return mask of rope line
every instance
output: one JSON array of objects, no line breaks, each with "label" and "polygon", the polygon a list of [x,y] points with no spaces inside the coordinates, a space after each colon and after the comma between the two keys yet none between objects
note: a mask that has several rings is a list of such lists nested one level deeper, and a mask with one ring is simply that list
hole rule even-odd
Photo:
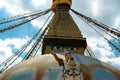
[{"label": "rope line", "polygon": [[[29,51],[23,59],[22,61],[25,60],[27,60],[31,54],[35,54],[34,55],[33,58],[35,56],[39,49],[42,43],[42,40],[41,40],[43,37],[45,33],[48,29],[50,27],[47,26],[43,32],[39,37],[37,40],[33,45]],[[51,13],[50,15],[45,22],[42,27],[46,26],[45,25],[48,21],[52,15]],[[33,52],[34,52],[35,53],[33,53]]]},{"label": "rope line", "polygon": [[47,10],[42,12],[35,16],[33,16],[26,20],[24,20],[16,24],[11,25],[8,27],[0,30],[0,33],[2,33],[8,30],[10,30],[24,24],[29,22],[37,18],[46,14],[52,10],[50,9]]},{"label": "rope line", "polygon": [[[40,33],[43,28],[49,19],[52,15],[51,13],[50,15],[47,19],[43,25],[33,37],[33,38],[28,41],[27,42],[26,44],[21,47],[21,49],[20,49],[16,52],[15,53],[14,57],[13,55],[2,63],[2,64],[6,64],[9,63],[9,64],[4,66],[4,68],[2,68],[2,71],[4,71],[11,65],[18,59],[18,56],[19,58],[21,54],[22,56],[22,54],[26,49],[33,41]],[[9,62],[15,57],[16,57],[10,64]]]},{"label": "rope line", "polygon": [[111,33],[112,34],[113,34],[118,37],[120,37],[120,31],[118,31],[118,30],[108,26],[100,22],[99,22],[96,20],[86,16],[72,9],[70,10],[80,17],[84,19],[90,23],[96,25],[101,28]]},{"label": "rope line", "polygon": [[91,25],[86,21],[85,20],[86,24],[87,24],[100,35],[109,43],[111,44],[109,45],[112,45],[116,50],[120,52],[120,48],[118,47],[106,38],[99,32]]},{"label": "rope line", "polygon": [[[120,52],[120,48],[116,46],[115,44],[114,44],[106,38],[94,28],[90,22],[90,21],[87,20],[87,18],[89,18],[89,17],[87,17],[71,9],[77,16],[80,17],[88,26],[90,26],[92,29],[95,30],[98,34],[101,35],[107,42],[110,43],[110,45],[112,45],[118,51]],[[90,18],[92,20],[92,19]],[[99,28],[101,28],[99,27]],[[96,22],[95,22],[96,23]],[[97,23],[98,24],[98,23]],[[91,25],[90,25],[91,24]],[[100,25],[100,24],[99,24]],[[98,25],[97,25],[98,26]],[[103,29],[103,28],[102,28]],[[104,30],[105,30],[105,29]]]},{"label": "rope line", "polygon": [[0,24],[3,24],[15,21],[26,18],[37,15],[42,12],[40,9],[39,11],[35,11],[28,13],[26,13],[14,16],[7,18],[3,18],[5,19],[0,20]]}]

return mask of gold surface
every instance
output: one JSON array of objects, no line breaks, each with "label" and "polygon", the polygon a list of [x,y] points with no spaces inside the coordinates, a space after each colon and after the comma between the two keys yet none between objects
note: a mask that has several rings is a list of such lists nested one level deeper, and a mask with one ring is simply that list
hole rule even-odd
[{"label": "gold surface", "polygon": [[66,4],[70,6],[71,6],[72,2],[71,4],[71,0],[53,0],[53,2],[51,8],[54,8],[58,5],[62,4]]},{"label": "gold surface", "polygon": [[[83,38],[83,37],[80,30],[77,25],[74,21],[72,17],[69,12],[69,7],[65,6],[57,6],[56,8],[56,12],[49,24],[48,23],[49,29],[47,35],[45,35],[45,38],[53,38],[62,39],[81,40],[86,40],[86,38]],[[43,52],[42,54],[50,53],[48,52],[51,51],[50,45],[47,44],[47,45],[43,43]],[[81,47],[78,47],[80,48],[71,52],[74,52],[79,54],[83,54],[84,52],[84,50],[85,46]],[[60,50],[56,50],[59,51],[63,51],[62,49]],[[87,43],[83,44],[86,45],[86,44]],[[70,48],[72,45],[71,43],[71,45]],[[66,48],[65,46],[64,48]]]}]

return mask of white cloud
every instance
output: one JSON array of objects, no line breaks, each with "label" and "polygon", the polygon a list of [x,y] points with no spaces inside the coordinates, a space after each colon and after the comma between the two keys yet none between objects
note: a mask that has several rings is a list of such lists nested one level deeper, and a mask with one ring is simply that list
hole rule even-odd
[{"label": "white cloud", "polygon": [[31,3],[32,3],[34,7],[38,8],[38,7],[47,5],[46,0],[32,0]]},{"label": "white cloud", "polygon": [[7,3],[7,1],[5,0],[4,1],[0,0],[1,1],[3,2],[0,2],[0,8],[6,7],[5,6]]},{"label": "white cloud", "polygon": [[24,38],[14,38],[12,39],[8,38],[4,40],[1,40],[0,38],[0,63],[4,61],[6,59],[12,55],[13,55],[13,49],[19,49],[22,45],[26,43],[26,41],[30,38],[26,37]]},{"label": "white cloud", "polygon": [[99,6],[100,8],[99,3],[98,1],[93,1],[92,4],[91,9],[94,16],[95,14],[95,16],[99,14]]},{"label": "white cloud", "polygon": [[[1,4],[0,2],[0,7],[2,10],[3,8],[5,12],[9,14],[9,15],[6,16],[11,16],[21,14],[28,12],[43,9],[41,10],[47,9],[50,7],[46,8],[45,6],[47,5],[48,6],[47,2],[46,4],[47,0],[39,1],[41,0],[31,0],[27,1],[27,6],[25,0],[0,0]],[[12,39],[8,37],[9,38],[3,39],[5,40],[0,39],[0,63],[2,62],[12,55],[13,55],[13,49],[19,49],[22,45],[26,43],[26,42],[29,38],[28,37],[22,38],[12,38]],[[39,28],[43,25],[43,20],[45,19],[40,20],[38,19],[33,21],[32,20],[31,24],[36,27]],[[31,47],[30,46],[28,47],[26,51],[29,51],[27,50]],[[19,62],[18,60],[21,60],[19,59],[16,61]],[[45,7],[44,8],[44,9],[41,8]]]},{"label": "white cloud", "polygon": [[100,39],[94,38],[89,38],[87,42],[88,42],[88,44],[92,50],[94,54],[97,58],[98,59],[101,61],[108,63],[110,65],[111,65],[116,68],[120,70],[120,66],[119,61],[120,61],[120,57],[116,57],[116,56],[112,51],[111,47],[109,45],[106,41],[103,40],[105,39],[99,38]]},{"label": "white cloud", "polygon": [[[99,38],[100,39],[95,38],[91,38],[89,39],[88,40],[88,44],[91,48],[96,56],[98,58],[103,61],[106,61],[106,58],[110,57],[114,57],[114,55],[111,51],[111,47],[109,45],[106,41],[103,40],[105,39]],[[100,40],[102,41],[99,41]]]},{"label": "white cloud", "polygon": [[[111,27],[118,29],[119,31],[118,25],[120,25],[119,20],[120,22],[119,18],[120,16],[119,12],[120,13],[119,9],[120,5],[118,4],[120,1],[118,0],[114,1],[114,2],[111,0],[96,0],[90,1],[86,0],[82,1],[84,0],[80,0],[76,3],[74,2],[75,4],[74,9],[79,12],[85,15],[93,18],[109,26],[113,26]],[[116,67],[120,69],[120,64],[115,60],[119,60],[120,57],[116,57],[115,53],[113,52],[111,47],[109,43],[104,39],[100,35],[90,28],[89,27],[89,26],[83,23],[81,23],[80,18],[78,21],[78,18],[76,19],[75,20],[80,28],[80,29],[82,32],[84,36],[85,37],[87,38],[87,42],[90,47],[95,54],[98,59],[104,62],[106,62],[110,64],[110,65],[114,65],[114,67]],[[97,29],[104,37],[108,37],[106,38],[111,41],[112,40],[113,40],[112,38],[101,31],[99,31],[96,27],[96,31]],[[116,62],[115,63],[115,64],[112,63]],[[75,5],[76,4],[78,5]]]},{"label": "white cloud", "polygon": [[[18,14],[22,14],[32,11],[36,11],[42,9],[42,10],[47,9],[51,8],[49,7],[45,7],[49,5],[50,7],[50,2],[49,4],[48,0],[41,0],[43,1],[39,0],[30,0],[26,2],[25,0],[21,1],[22,0],[15,0],[9,1],[11,0],[0,0],[1,4],[0,2],[0,8],[4,8],[6,13],[9,13],[9,16],[18,15]],[[39,27],[43,24],[44,20],[44,18],[42,18],[42,20],[37,19],[37,20],[32,21],[32,23],[31,24],[36,27],[38,28]],[[27,6],[26,4],[27,2]]]},{"label": "white cloud", "polygon": [[14,48],[19,49],[22,45],[26,43],[26,41],[30,38],[26,36],[25,38],[15,38],[9,39],[11,38],[7,38],[2,42],[7,46],[12,46],[13,44]]},{"label": "white cloud", "polygon": [[5,59],[12,55],[12,51],[11,48],[3,44],[5,43],[0,40],[0,63],[4,61]]},{"label": "white cloud", "polygon": [[31,24],[39,29],[43,24],[44,22],[41,20],[42,21],[38,20],[34,20],[30,22],[32,23]]},{"label": "white cloud", "polygon": [[20,5],[20,0],[11,0],[13,1],[5,0],[0,0],[1,3],[0,4],[1,4],[0,7],[0,8],[4,8],[6,12],[12,15],[14,15],[19,14],[22,8]]},{"label": "white cloud", "polygon": [[114,21],[115,25],[117,27],[116,30],[117,28],[120,32],[120,16],[117,16]]},{"label": "white cloud", "polygon": [[116,68],[120,70],[120,64],[119,66],[120,58],[120,57],[116,57],[118,58],[114,58],[108,59],[108,61],[107,62]]}]

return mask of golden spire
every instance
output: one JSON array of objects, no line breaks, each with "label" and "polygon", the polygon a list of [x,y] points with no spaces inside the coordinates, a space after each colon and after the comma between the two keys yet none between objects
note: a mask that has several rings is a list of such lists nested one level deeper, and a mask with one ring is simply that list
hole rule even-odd
[{"label": "golden spire", "polygon": [[[64,49],[70,50],[71,52],[80,53],[78,54],[83,54],[87,44],[86,43],[86,38],[83,38],[82,34],[81,34],[80,30],[77,25],[74,21],[72,17],[69,13],[70,7],[70,5],[68,5],[67,1],[71,2],[70,1],[72,0],[53,0],[53,5],[55,5],[55,10],[52,12],[56,12],[55,13],[52,19],[49,24],[48,23],[49,29],[47,35],[45,35],[45,37],[43,41],[43,48],[42,52],[43,52],[42,54],[50,53],[51,47],[51,42],[53,46],[57,48],[59,48],[55,50],[62,52],[60,51],[64,51]],[[60,1],[60,3],[59,4],[55,2],[57,2]],[[64,3],[61,2],[63,1]]]}]

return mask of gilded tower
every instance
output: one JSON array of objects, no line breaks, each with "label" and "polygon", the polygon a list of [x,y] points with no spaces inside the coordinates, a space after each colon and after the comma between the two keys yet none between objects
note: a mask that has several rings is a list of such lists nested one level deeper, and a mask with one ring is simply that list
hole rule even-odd
[{"label": "gilded tower", "polygon": [[52,18],[52,19],[49,24],[48,23],[49,29],[47,35],[45,35],[45,37],[43,41],[43,45],[42,54],[45,54],[50,52],[52,46],[53,47],[55,48],[57,52],[61,52],[65,50],[65,49],[74,53],[84,54],[84,50],[85,50],[87,44],[86,42],[86,38],[83,38],[82,34],[81,34],[80,30],[77,25],[74,21],[72,17],[69,12],[70,8],[71,8],[71,4],[72,4],[71,0],[53,0],[53,3],[51,7],[53,9],[54,15]]}]

